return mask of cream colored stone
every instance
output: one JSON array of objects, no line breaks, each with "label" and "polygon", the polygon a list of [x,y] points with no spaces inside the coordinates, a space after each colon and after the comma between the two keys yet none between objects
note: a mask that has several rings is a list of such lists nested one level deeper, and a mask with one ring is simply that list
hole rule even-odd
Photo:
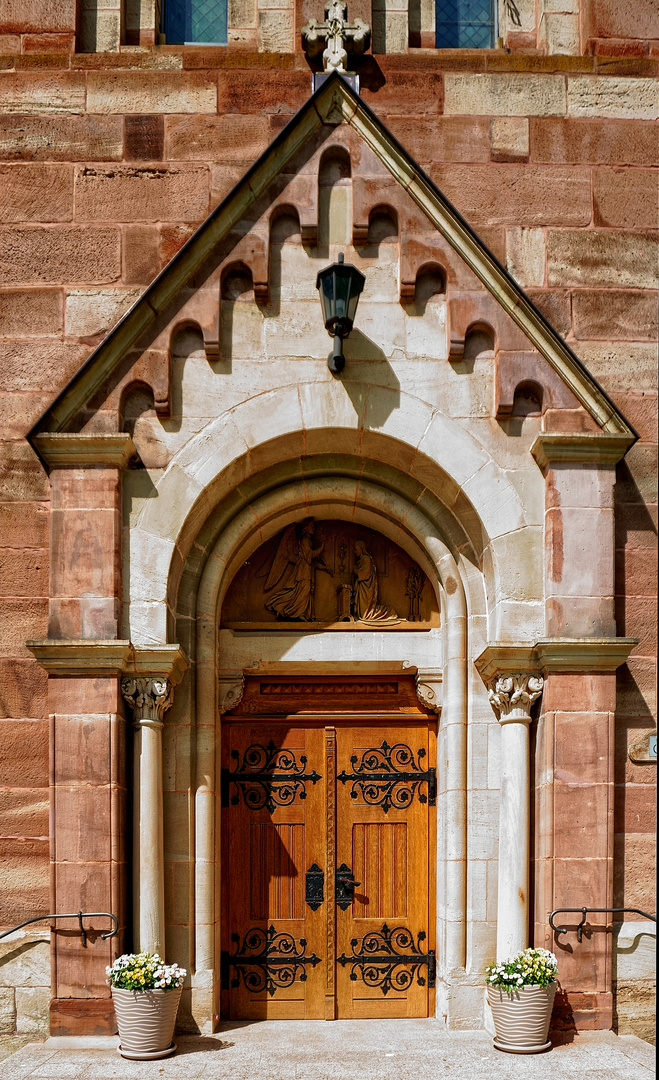
[{"label": "cream colored stone", "polygon": [[448,355],[446,318],[446,305],[443,301],[428,303],[423,316],[405,316],[405,357],[410,358],[425,357],[434,361],[445,360]]},{"label": "cream colored stone", "polygon": [[541,17],[539,39],[545,46],[549,55],[580,55],[579,17],[578,13],[555,12],[557,13],[546,13]]},{"label": "cream colored stone", "polygon": [[16,1018],[15,993],[13,987],[9,987],[0,989],[0,1034],[10,1034],[14,1032],[16,1028]]},{"label": "cream colored stone", "polygon": [[655,120],[659,118],[659,84],[655,78],[616,78],[615,76],[575,75],[567,78],[567,91],[568,115],[574,117],[586,117],[632,119],[639,120]]},{"label": "cream colored stone", "polygon": [[255,303],[222,301],[220,311],[220,358],[225,359],[258,357],[264,353],[263,328],[263,316]]},{"label": "cream colored stone", "polygon": [[506,475],[491,459],[464,482],[463,491],[477,509],[490,539],[521,528],[526,524],[524,508],[517,492],[507,479]]},{"label": "cream colored stone", "polygon": [[178,77],[165,72],[151,72],[147,80],[145,72],[123,71],[120,80],[110,73],[89,71],[87,75],[87,111],[100,114],[119,113],[159,114],[164,113],[217,113],[217,84],[212,75],[194,72],[181,73]]},{"label": "cream colored stone", "polygon": [[278,52],[289,53],[294,51],[294,18],[291,12],[282,10],[272,11],[258,11],[258,48],[260,52]]},{"label": "cream colored stone", "polygon": [[613,967],[613,979],[621,982],[643,979],[654,980],[656,976],[656,924],[648,920],[633,919],[614,926]]},{"label": "cream colored stone", "polygon": [[256,5],[255,0],[229,0],[228,9],[228,22],[229,28],[256,27]]},{"label": "cream colored stone", "polygon": [[445,73],[444,115],[538,116],[549,115],[564,115],[566,111],[565,81],[563,75],[537,74],[475,74]]},{"label": "cream colored stone", "polygon": [[82,11],[81,19],[82,31],[82,51],[91,53],[98,52],[118,52],[121,41],[121,14],[119,10],[110,10],[111,4],[106,4],[103,8],[97,7],[93,10]]},{"label": "cream colored stone", "polygon": [[506,236],[507,269],[522,287],[539,286],[544,285],[545,273],[546,249],[544,231],[539,228],[508,228]]},{"label": "cream colored stone", "polygon": [[500,572],[497,583],[497,599],[507,598],[524,601],[543,600],[543,574],[544,528],[540,525],[534,527],[526,527],[493,539],[490,546]]},{"label": "cream colored stone", "polygon": [[493,160],[524,160],[528,158],[529,152],[529,122],[528,117],[517,116],[505,117],[494,117],[490,124],[490,135]]},{"label": "cream colored stone", "polygon": [[536,28],[536,0],[516,0],[516,7],[518,11],[521,26],[512,21],[508,8],[504,0],[498,0],[498,33],[504,36],[507,31],[522,32],[534,32]]},{"label": "cream colored stone", "polygon": [[85,109],[85,78],[83,73],[76,73],[64,78],[59,77],[59,71],[51,76],[43,74],[26,80],[25,73],[21,72],[16,76],[10,73],[3,73],[3,77],[0,81],[0,113],[38,114],[43,113],[83,113]]},{"label": "cream colored stone", "polygon": [[49,1034],[50,1026],[49,1008],[50,1004],[50,985],[38,987],[17,987],[15,992],[16,1006],[16,1029],[19,1034]]},{"label": "cream colored stone", "polygon": [[392,10],[393,7],[399,8],[404,6],[397,0],[390,4],[388,0],[384,0],[378,9],[374,2],[372,12],[373,40],[373,48],[376,53],[406,53],[408,42],[408,11]]},{"label": "cream colored stone", "polygon": [[65,334],[70,337],[85,337],[106,334],[126,311],[141,295],[142,289],[98,289],[92,290],[74,289],[67,292],[65,307]]},{"label": "cream colored stone", "polygon": [[0,987],[38,987],[50,984],[50,934],[47,928],[25,929],[14,933],[0,942]]}]

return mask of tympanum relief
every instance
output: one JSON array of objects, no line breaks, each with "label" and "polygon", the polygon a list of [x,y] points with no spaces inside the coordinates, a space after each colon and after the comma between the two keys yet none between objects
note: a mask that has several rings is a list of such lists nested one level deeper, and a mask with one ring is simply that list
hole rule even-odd
[{"label": "tympanum relief", "polygon": [[309,517],[291,525],[259,548],[237,573],[229,589],[223,606],[222,627],[234,629],[327,629],[348,631],[368,629],[387,630],[423,630],[439,625],[439,613],[434,590],[418,564],[398,545],[373,530],[343,521],[318,521]]}]

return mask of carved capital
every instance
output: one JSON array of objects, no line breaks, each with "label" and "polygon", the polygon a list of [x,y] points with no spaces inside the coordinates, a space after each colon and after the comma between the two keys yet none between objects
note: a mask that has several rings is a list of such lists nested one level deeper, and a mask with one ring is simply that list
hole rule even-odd
[{"label": "carved capital", "polygon": [[532,704],[541,696],[545,679],[540,675],[535,673],[501,673],[488,683],[488,693],[490,702],[500,723],[515,722],[521,722],[530,723],[531,717],[530,713]]},{"label": "carved capital", "polygon": [[173,686],[169,679],[159,676],[155,677],[127,677],[122,679],[121,688],[123,696],[133,711],[133,717],[135,725],[162,726],[165,711],[173,704]]},{"label": "carved capital", "polygon": [[244,674],[243,670],[230,670],[220,672],[218,679],[218,702],[219,712],[223,714],[233,709],[239,705],[243,697],[245,682]]},{"label": "carved capital", "polygon": [[443,675],[441,671],[430,671],[421,669],[415,674],[416,691],[419,701],[427,708],[437,713],[441,713],[443,699],[442,686]]}]

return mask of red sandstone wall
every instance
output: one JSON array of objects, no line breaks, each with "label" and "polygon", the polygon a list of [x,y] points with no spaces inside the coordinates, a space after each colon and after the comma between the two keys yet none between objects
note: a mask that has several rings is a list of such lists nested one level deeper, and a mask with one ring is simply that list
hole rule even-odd
[{"label": "red sandstone wall", "polygon": [[[65,2],[47,5],[20,42],[24,54],[0,58],[0,597],[0,855],[5,861],[0,922],[5,925],[48,909],[46,678],[24,646],[25,638],[47,636],[49,486],[45,474],[22,436],[120,313],[121,291],[146,285],[310,93],[310,76],[303,57],[170,48],[140,53],[70,55],[71,13]],[[656,60],[558,57],[546,59],[464,52],[376,58],[364,80],[363,96],[462,211],[502,261],[507,261],[560,332],[567,337],[642,436],[620,468],[617,488],[618,632],[642,639],[619,679],[616,757],[616,903],[651,908],[655,766],[630,764],[626,747],[654,725],[656,441],[656,295],[650,290],[654,265],[650,244],[657,230],[657,131],[639,97],[657,74]],[[485,104],[477,115],[466,79],[481,73],[498,101],[519,89],[535,116],[493,121]],[[605,98],[620,101],[617,116],[570,107],[576,93],[594,94],[595,75]],[[60,52],[31,52],[45,30],[61,36]],[[525,238],[532,241],[542,267],[529,270],[523,254]],[[9,52],[16,30],[8,16],[0,29]],[[592,0],[601,21],[606,5]]]}]

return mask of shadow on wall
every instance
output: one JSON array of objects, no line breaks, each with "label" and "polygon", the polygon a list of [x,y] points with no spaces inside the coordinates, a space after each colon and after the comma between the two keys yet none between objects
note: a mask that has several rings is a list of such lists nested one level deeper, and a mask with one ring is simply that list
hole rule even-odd
[{"label": "shadow on wall", "polygon": [[340,381],[350,399],[356,414],[367,428],[376,429],[383,427],[388,419],[400,406],[400,383],[392,367],[382,349],[374,342],[357,329],[353,330],[344,345],[346,365]]}]

